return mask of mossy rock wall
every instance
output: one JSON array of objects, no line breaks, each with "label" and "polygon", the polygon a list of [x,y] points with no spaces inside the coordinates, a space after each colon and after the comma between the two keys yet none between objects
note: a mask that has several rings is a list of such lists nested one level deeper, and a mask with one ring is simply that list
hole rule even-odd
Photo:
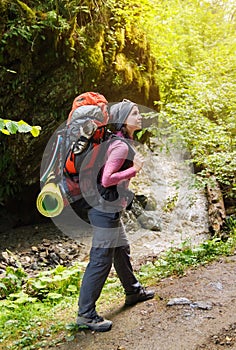
[{"label": "mossy rock wall", "polygon": [[23,119],[33,125],[40,125],[42,129],[40,136],[35,139],[28,135],[0,136],[1,140],[0,148],[1,154],[0,166],[1,172],[0,201],[5,207],[18,213],[22,223],[28,223],[35,220],[38,215],[35,206],[35,201],[39,188],[39,172],[42,155],[48,140],[55,129],[66,119],[75,96],[85,91],[97,91],[105,95],[108,100],[112,102],[127,98],[149,107],[154,107],[153,102],[159,100],[159,93],[158,84],[155,78],[156,68],[156,63],[151,55],[149,46],[144,33],[137,27],[128,25],[120,16],[116,18],[116,11],[105,1],[86,1],[84,6],[74,10],[73,3],[55,1],[55,9],[46,1],[16,1],[0,0],[1,29],[0,39],[1,43],[0,54],[0,92],[1,98],[0,111],[0,117],[15,120]]}]

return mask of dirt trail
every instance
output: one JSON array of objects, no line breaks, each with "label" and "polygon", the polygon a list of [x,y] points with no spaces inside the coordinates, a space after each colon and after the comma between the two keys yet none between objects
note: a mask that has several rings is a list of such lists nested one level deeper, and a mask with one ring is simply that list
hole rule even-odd
[{"label": "dirt trail", "polygon": [[[194,270],[189,270],[182,278],[168,278],[162,281],[155,287],[156,299],[127,308],[123,308],[123,301],[112,309],[102,315],[113,321],[113,327],[110,332],[102,333],[94,333],[90,331],[79,331],[74,341],[59,345],[54,349],[65,350],[169,350],[197,350],[236,349],[236,255],[235,255]],[[188,305],[181,305],[167,306],[167,302],[173,298],[183,298],[188,298],[192,303],[203,302],[197,305],[203,308],[196,307],[192,304]]]}]

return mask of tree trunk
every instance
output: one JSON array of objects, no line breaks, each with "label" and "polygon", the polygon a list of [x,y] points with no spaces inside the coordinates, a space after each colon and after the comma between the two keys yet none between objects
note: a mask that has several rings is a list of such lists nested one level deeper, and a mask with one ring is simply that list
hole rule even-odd
[{"label": "tree trunk", "polygon": [[226,217],[226,213],[223,198],[223,196],[218,182],[214,176],[212,176],[208,179],[210,180],[207,186],[208,209],[209,221],[209,228],[213,235],[214,234],[219,234],[221,230],[224,223],[224,221]]}]

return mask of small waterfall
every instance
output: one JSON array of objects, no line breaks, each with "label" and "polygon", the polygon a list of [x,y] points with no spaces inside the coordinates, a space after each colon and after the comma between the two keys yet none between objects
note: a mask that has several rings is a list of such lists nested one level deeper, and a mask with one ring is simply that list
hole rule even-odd
[{"label": "small waterfall", "polygon": [[145,150],[146,163],[142,172],[134,181],[134,185],[139,194],[154,197],[158,206],[155,211],[150,212],[160,223],[161,230],[158,232],[141,228],[134,232],[130,231],[129,234],[132,250],[132,258],[139,259],[148,256],[154,256],[171,247],[176,247],[185,242],[195,245],[209,238],[208,222],[207,201],[204,189],[199,189],[194,186],[195,177],[191,163],[188,160],[188,154],[182,147],[174,145],[168,145],[162,141],[160,146],[159,140],[154,140],[153,152]]}]

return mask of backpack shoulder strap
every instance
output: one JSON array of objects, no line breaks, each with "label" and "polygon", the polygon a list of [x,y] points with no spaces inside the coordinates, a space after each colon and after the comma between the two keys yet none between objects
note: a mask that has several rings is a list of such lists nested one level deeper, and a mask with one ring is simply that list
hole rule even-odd
[{"label": "backpack shoulder strap", "polygon": [[109,138],[109,142],[116,141],[114,140],[119,140],[127,144],[129,148],[129,152],[130,151],[135,154],[136,153],[133,146],[130,144],[129,140],[115,134],[111,134]]}]

